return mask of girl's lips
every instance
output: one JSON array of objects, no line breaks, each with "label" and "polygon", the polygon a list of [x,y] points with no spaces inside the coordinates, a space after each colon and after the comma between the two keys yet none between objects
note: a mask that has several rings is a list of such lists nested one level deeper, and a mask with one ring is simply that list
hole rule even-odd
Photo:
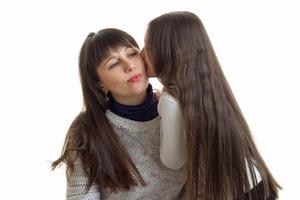
[{"label": "girl's lips", "polygon": [[131,77],[128,81],[131,82],[136,82],[140,81],[141,77],[142,79],[142,74],[140,73],[138,74],[137,74]]}]

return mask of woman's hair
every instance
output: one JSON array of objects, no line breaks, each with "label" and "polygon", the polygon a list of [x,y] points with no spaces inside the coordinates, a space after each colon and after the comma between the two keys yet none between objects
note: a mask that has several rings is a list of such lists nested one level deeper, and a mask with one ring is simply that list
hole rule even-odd
[{"label": "woman's hair", "polygon": [[[199,195],[206,200],[220,200],[226,199],[230,196],[246,200],[245,193],[251,189],[250,181],[257,185],[254,166],[260,171],[263,182],[263,191],[249,194],[247,198],[252,199],[263,199],[271,193],[277,198],[279,185],[272,176],[256,147],[247,124],[222,71],[206,31],[201,21],[195,14],[188,12],[171,12],[156,18],[149,23],[145,39],[145,49],[158,77],[168,92],[175,96],[178,100],[183,116],[186,135],[187,149],[187,188],[190,199],[194,199]],[[247,170],[250,170],[251,180],[248,179]]]},{"label": "woman's hair", "polygon": [[75,159],[79,159],[89,178],[87,190],[95,183],[99,185],[99,189],[103,188],[107,188],[113,191],[125,190],[129,190],[132,185],[145,184],[135,165],[110,124],[105,114],[108,107],[108,103],[105,99],[105,94],[101,89],[99,82],[101,81],[98,76],[96,70],[102,61],[108,56],[111,50],[122,46],[139,48],[135,40],[128,34],[120,30],[111,28],[101,30],[96,33],[90,33],[85,40],[81,48],[79,59],[79,70],[81,82],[84,104],[84,109],[77,117],[70,126],[64,145],[62,154],[52,165],[53,169],[64,162],[67,167],[67,175],[68,180],[74,170],[74,163]]}]

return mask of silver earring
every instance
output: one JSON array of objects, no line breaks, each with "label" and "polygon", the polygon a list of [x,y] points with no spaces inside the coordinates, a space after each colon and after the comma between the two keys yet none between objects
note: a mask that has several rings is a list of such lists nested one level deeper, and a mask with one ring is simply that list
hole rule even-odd
[{"label": "silver earring", "polygon": [[105,95],[105,98],[104,98],[107,103],[109,100],[108,94],[108,90],[106,90],[104,91]]}]

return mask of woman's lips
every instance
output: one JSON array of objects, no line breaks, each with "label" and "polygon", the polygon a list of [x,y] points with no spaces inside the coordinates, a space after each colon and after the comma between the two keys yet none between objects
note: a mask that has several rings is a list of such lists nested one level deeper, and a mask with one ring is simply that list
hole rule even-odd
[{"label": "woman's lips", "polygon": [[128,81],[133,83],[136,82],[140,81],[142,77],[142,74],[140,73],[138,74],[137,74],[131,77]]}]

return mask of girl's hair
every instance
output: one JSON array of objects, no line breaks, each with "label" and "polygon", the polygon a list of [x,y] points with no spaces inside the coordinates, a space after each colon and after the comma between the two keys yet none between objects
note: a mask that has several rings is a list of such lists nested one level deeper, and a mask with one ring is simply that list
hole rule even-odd
[{"label": "girl's hair", "polygon": [[117,29],[103,29],[96,33],[90,33],[85,40],[81,48],[79,59],[79,70],[81,82],[84,104],[83,110],[72,123],[66,137],[62,154],[57,160],[52,163],[53,169],[64,162],[67,167],[67,174],[68,180],[74,170],[74,163],[75,159],[80,159],[81,163],[89,178],[87,192],[93,183],[99,185],[99,189],[104,188],[108,188],[115,192],[121,190],[129,190],[131,186],[137,186],[140,182],[143,186],[145,184],[135,165],[110,124],[105,114],[108,107],[108,103],[105,99],[105,94],[101,89],[99,82],[101,81],[98,76],[96,70],[102,61],[108,56],[111,50],[122,46],[139,48],[135,40],[127,33]]},{"label": "girl's hair", "polygon": [[[247,124],[222,71],[206,31],[201,21],[195,14],[188,12],[171,12],[156,18],[149,23],[145,39],[145,49],[158,77],[168,92],[177,98],[182,112],[187,140],[187,188],[190,199],[194,199],[199,195],[206,200],[220,200],[226,199],[230,196],[240,199],[246,199],[245,192],[250,190],[252,181],[257,184],[254,169],[254,165],[260,173],[263,181],[263,191],[248,194],[248,199],[263,199],[272,193],[277,199],[279,185],[272,176],[256,147]],[[250,170],[251,180],[248,179],[247,170]]]}]

